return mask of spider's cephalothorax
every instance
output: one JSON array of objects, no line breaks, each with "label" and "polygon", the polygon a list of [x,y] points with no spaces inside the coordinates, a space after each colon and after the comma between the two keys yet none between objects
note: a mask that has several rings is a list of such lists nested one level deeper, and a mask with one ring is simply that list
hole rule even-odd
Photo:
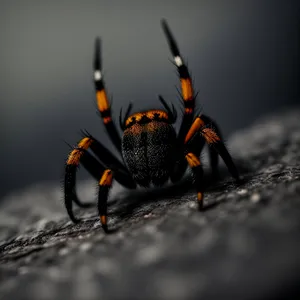
[{"label": "spider's cephalothorax", "polygon": [[[194,176],[199,209],[203,209],[203,171],[199,157],[205,143],[209,144],[210,160],[213,174],[217,174],[218,154],[222,157],[232,176],[237,180],[239,179],[238,172],[223,142],[219,131],[215,123],[209,117],[202,114],[195,116],[195,94],[188,69],[182,58],[174,38],[165,20],[163,20],[162,25],[180,77],[182,102],[184,106],[184,110],[180,128],[177,134],[172,125],[176,120],[177,114],[174,106],[170,107],[163,98],[159,96],[160,101],[164,107],[164,110],[151,110],[130,115],[132,105],[130,103],[123,120],[122,111],[120,112],[119,123],[124,135],[121,138],[112,119],[110,105],[106,92],[102,75],[100,44],[100,39],[96,40],[95,48],[94,75],[97,105],[106,130],[114,145],[122,156],[123,161],[118,160],[104,145],[85,131],[84,136],[72,150],[69,155],[66,164],[65,181],[64,185],[65,205],[70,218],[75,222],[79,221],[73,214],[72,206],[73,202],[82,207],[89,206],[80,202],[75,191],[76,172],[78,165],[82,164],[99,183],[98,202],[98,208],[100,219],[103,229],[107,232],[107,203],[108,193],[114,179],[124,186],[133,189],[138,185],[148,187],[149,185],[162,186],[169,178],[173,182],[180,181],[188,165],[191,169]],[[93,156],[87,150],[92,150]]]}]

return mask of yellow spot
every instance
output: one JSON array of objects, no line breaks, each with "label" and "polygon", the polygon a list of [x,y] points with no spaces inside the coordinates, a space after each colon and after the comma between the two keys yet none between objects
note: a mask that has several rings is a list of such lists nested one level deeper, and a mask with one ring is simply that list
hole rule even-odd
[{"label": "yellow spot", "polygon": [[93,141],[91,138],[85,137],[78,143],[78,148],[71,151],[71,152],[68,158],[67,163],[69,165],[78,165],[80,161],[80,159],[84,152],[84,151],[81,150],[86,150],[89,148]]},{"label": "yellow spot", "polygon": [[194,155],[194,154],[190,152],[190,154],[189,152],[186,156],[186,158],[190,167],[192,168],[196,167],[200,165],[200,161],[199,158]]},{"label": "yellow spot", "polygon": [[110,108],[109,103],[107,97],[107,95],[104,89],[101,90],[96,92],[96,96],[98,109],[102,112],[108,110]]},{"label": "yellow spot", "polygon": [[107,223],[107,216],[106,215],[102,215],[101,214],[100,219],[102,225],[106,225]]},{"label": "yellow spot", "polygon": [[203,135],[208,144],[214,143],[220,141],[220,138],[213,129],[209,128],[206,128],[202,130]]},{"label": "yellow spot", "polygon": [[193,100],[193,90],[192,83],[190,78],[186,79],[182,78],[179,80],[181,81],[182,93],[182,94],[184,101],[188,101]]},{"label": "yellow spot", "polygon": [[151,120],[152,120],[157,116],[158,116],[158,120],[168,120],[168,115],[165,111],[159,110],[151,110],[149,111],[136,113],[132,115],[126,120],[125,125],[126,126],[127,126],[132,122],[138,122],[145,116]]},{"label": "yellow spot", "polygon": [[124,134],[125,135],[131,135],[129,134],[136,135],[140,135],[142,133],[143,129],[142,125],[138,124],[135,124],[133,125],[129,128],[125,129]]},{"label": "yellow spot", "polygon": [[104,186],[111,186],[112,180],[112,171],[110,169],[106,169],[103,174],[99,182],[99,185]]},{"label": "yellow spot", "polygon": [[187,134],[185,139],[185,143],[187,143],[194,135],[204,124],[204,121],[199,117],[197,117],[190,128]]}]

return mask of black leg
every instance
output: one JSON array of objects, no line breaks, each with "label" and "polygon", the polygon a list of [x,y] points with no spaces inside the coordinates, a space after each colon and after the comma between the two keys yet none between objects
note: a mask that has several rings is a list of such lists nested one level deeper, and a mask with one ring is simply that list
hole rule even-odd
[{"label": "black leg", "polygon": [[175,123],[177,119],[177,112],[173,104],[172,105],[172,111],[170,107],[161,95],[159,95],[159,99],[160,101],[163,105],[167,111],[168,115],[168,119],[171,124]]},{"label": "black leg", "polygon": [[179,131],[178,136],[179,143],[182,144],[184,140],[185,136],[189,129],[192,123],[194,115],[195,105],[195,96],[191,77],[188,69],[180,53],[179,49],[175,40],[166,21],[162,20],[161,24],[164,32],[166,36],[170,49],[174,59],[174,62],[177,68],[181,84],[181,94],[184,105],[184,113],[183,117]]},{"label": "black leg", "polygon": [[[73,215],[72,206],[73,202],[84,208],[90,204],[84,204],[80,202],[76,194],[75,186],[76,184],[76,174],[79,164],[82,164],[94,178],[98,181],[100,180],[106,168],[105,166],[109,166],[115,172],[115,178],[119,183],[128,188],[134,188],[137,186],[124,166],[110,153],[108,149],[90,135],[88,135],[81,139],[77,147],[72,150],[68,157],[65,170],[64,193],[65,205],[70,218],[76,224],[79,220]],[[86,151],[90,149],[103,161],[99,161]]]},{"label": "black leg", "polygon": [[87,151],[91,143],[89,138],[85,137],[79,142],[77,147],[73,149],[69,155],[68,159],[66,163],[65,171],[64,190],[64,195],[65,205],[69,216],[71,220],[76,224],[79,220],[73,215],[72,205],[74,201],[78,206],[83,207],[89,207],[93,204],[89,203],[82,203],[78,198],[75,187],[76,183],[76,175],[77,169],[80,162],[85,167],[92,176],[98,180],[100,179],[103,172],[104,168],[94,157],[90,155]]},{"label": "black leg", "polygon": [[127,119],[128,119],[130,113],[132,108],[132,103],[130,103],[127,109],[123,120],[122,112],[122,108],[121,108],[119,116],[119,124],[122,130],[124,131],[126,128],[125,124]]},{"label": "black leg", "polygon": [[89,153],[90,152],[85,151],[83,155],[80,160],[80,164],[92,175],[94,179],[98,181],[100,180],[101,176],[105,169],[104,165],[99,162],[94,156]]},{"label": "black leg", "polygon": [[103,165],[112,170],[113,170],[114,174],[114,178],[121,184],[127,188],[132,189],[136,188],[136,184],[125,166],[103,145],[96,139],[91,135],[89,133],[85,132],[86,135],[93,141],[90,146],[91,151],[94,153]]},{"label": "black leg", "polygon": [[108,232],[107,225],[107,204],[108,194],[112,184],[112,181],[113,177],[112,172],[110,169],[106,169],[103,174],[99,182],[98,204],[98,210],[101,223],[103,228],[105,232]]},{"label": "black leg", "polygon": [[120,136],[112,119],[110,103],[109,102],[105,88],[102,71],[101,50],[101,45],[100,40],[101,39],[97,38],[95,44],[94,72],[94,80],[95,84],[96,92],[97,105],[106,130],[114,145],[118,150],[121,154],[121,140]]},{"label": "black leg", "polygon": [[[219,157],[218,153],[213,147],[209,147],[209,152],[211,171],[212,169],[212,175],[214,179],[219,179],[219,168],[218,170]],[[211,127],[214,128],[215,131],[219,137],[223,140],[221,132],[216,122],[209,117],[205,115],[202,115],[201,117],[205,123],[206,124],[211,124]]]},{"label": "black leg", "polygon": [[[86,151],[85,150],[81,158],[80,162],[83,167],[98,181],[100,178],[104,170],[104,166],[99,163],[99,161],[88,152]],[[72,187],[73,193],[73,200],[77,205],[78,206],[82,208],[88,208],[94,206],[94,203],[82,203],[79,199],[76,192],[75,187],[75,186]],[[75,177],[76,175],[76,169],[74,175]]]},{"label": "black leg", "polygon": [[[185,138],[185,144],[188,145],[190,140],[191,141],[195,134],[200,133],[205,140],[208,145],[221,156],[229,171],[233,178],[239,181],[239,174],[237,169],[225,145],[220,136],[217,132],[217,130],[206,116],[198,116],[193,123]],[[216,161],[213,162],[216,164]]]},{"label": "black leg", "polygon": [[175,66],[176,66],[180,80],[181,88],[181,96],[184,105],[184,109],[183,116],[178,134],[177,141],[178,155],[178,159],[175,160],[174,167],[171,177],[172,182],[175,182],[181,179],[185,172],[186,171],[187,163],[185,159],[183,159],[184,155],[184,147],[182,147],[186,135],[193,121],[195,108],[195,96],[191,77],[188,69],[181,55],[178,47],[174,37],[166,21],[162,20],[161,24],[169,45],[169,47],[173,56]]},{"label": "black leg", "polygon": [[228,151],[223,142],[220,140],[221,141],[214,142],[210,144],[218,153],[222,158],[228,169],[233,178],[234,178],[238,181],[240,180],[238,171],[233,161],[231,156]]},{"label": "black leg", "polygon": [[[198,131],[190,140],[188,144],[186,144],[187,148],[189,149],[198,156],[200,156],[200,152],[201,153],[206,141],[205,140],[203,136],[202,136]],[[219,179],[219,168],[218,170],[219,157],[218,152],[212,147],[208,147],[209,153],[209,159],[210,165],[212,172],[212,177],[215,179]],[[220,130],[215,121],[213,120],[209,117],[205,115],[201,115],[201,118],[207,126],[209,125],[214,129],[218,136],[222,139],[221,131]]]},{"label": "black leg", "polygon": [[209,147],[209,158],[212,175],[212,178],[216,180],[218,180],[220,177],[218,166],[219,161],[219,157],[217,152],[211,147]]}]

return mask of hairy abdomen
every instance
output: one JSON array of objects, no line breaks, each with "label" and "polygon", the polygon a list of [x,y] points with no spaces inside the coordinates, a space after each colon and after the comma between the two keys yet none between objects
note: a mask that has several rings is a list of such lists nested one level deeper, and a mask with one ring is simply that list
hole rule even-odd
[{"label": "hairy abdomen", "polygon": [[159,186],[165,183],[169,177],[174,157],[176,135],[172,126],[165,122],[156,121],[152,121],[145,124],[135,124],[124,131],[122,146],[123,156],[128,168],[134,179],[139,185],[148,186],[152,182],[154,185]]}]

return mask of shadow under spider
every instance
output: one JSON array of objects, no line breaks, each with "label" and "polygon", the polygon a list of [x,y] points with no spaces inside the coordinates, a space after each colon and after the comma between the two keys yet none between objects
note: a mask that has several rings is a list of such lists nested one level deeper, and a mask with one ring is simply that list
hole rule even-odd
[{"label": "shadow under spider", "polygon": [[[126,192],[121,196],[108,203],[108,206],[112,209],[110,213],[111,215],[115,215],[121,217],[125,217],[131,215],[136,208],[140,207],[144,204],[162,201],[170,199],[171,201],[174,196],[179,197],[195,190],[192,180],[191,174],[187,174],[180,182],[162,187],[137,190],[130,190]],[[205,187],[206,185],[205,193],[210,192],[222,191],[227,186],[233,184],[236,186],[240,186],[247,182],[250,179],[245,177],[239,182],[224,182],[224,179],[228,178],[228,173],[225,167],[220,167],[218,177],[213,177],[212,173],[206,171],[203,177]],[[202,211],[205,211],[214,208],[224,201],[216,201],[206,204]],[[241,176],[251,170],[244,167],[242,168],[238,164]]]},{"label": "shadow under spider", "polygon": [[[173,197],[180,197],[190,192],[195,194],[195,203],[196,201],[196,191],[192,179],[191,173],[185,175],[180,182],[161,187],[136,190],[125,190],[123,194],[118,196],[108,203],[108,207],[110,208],[109,215],[123,218],[132,217],[135,209],[139,208],[143,208],[144,205],[156,202],[168,200],[171,202]],[[251,168],[240,164],[236,160],[236,164],[239,170],[242,179],[239,183],[232,180],[228,180],[230,177],[225,166],[220,166],[217,179],[209,170],[205,169],[203,178],[205,187],[206,187],[204,193],[221,192],[230,186],[240,187],[252,179]],[[226,200],[226,197],[222,200],[214,201],[205,204],[203,211],[207,211],[215,208]],[[115,224],[114,226],[107,229],[106,233],[111,234],[120,230],[124,224],[122,225]],[[145,209],[145,213],[149,213],[149,209]]]}]

